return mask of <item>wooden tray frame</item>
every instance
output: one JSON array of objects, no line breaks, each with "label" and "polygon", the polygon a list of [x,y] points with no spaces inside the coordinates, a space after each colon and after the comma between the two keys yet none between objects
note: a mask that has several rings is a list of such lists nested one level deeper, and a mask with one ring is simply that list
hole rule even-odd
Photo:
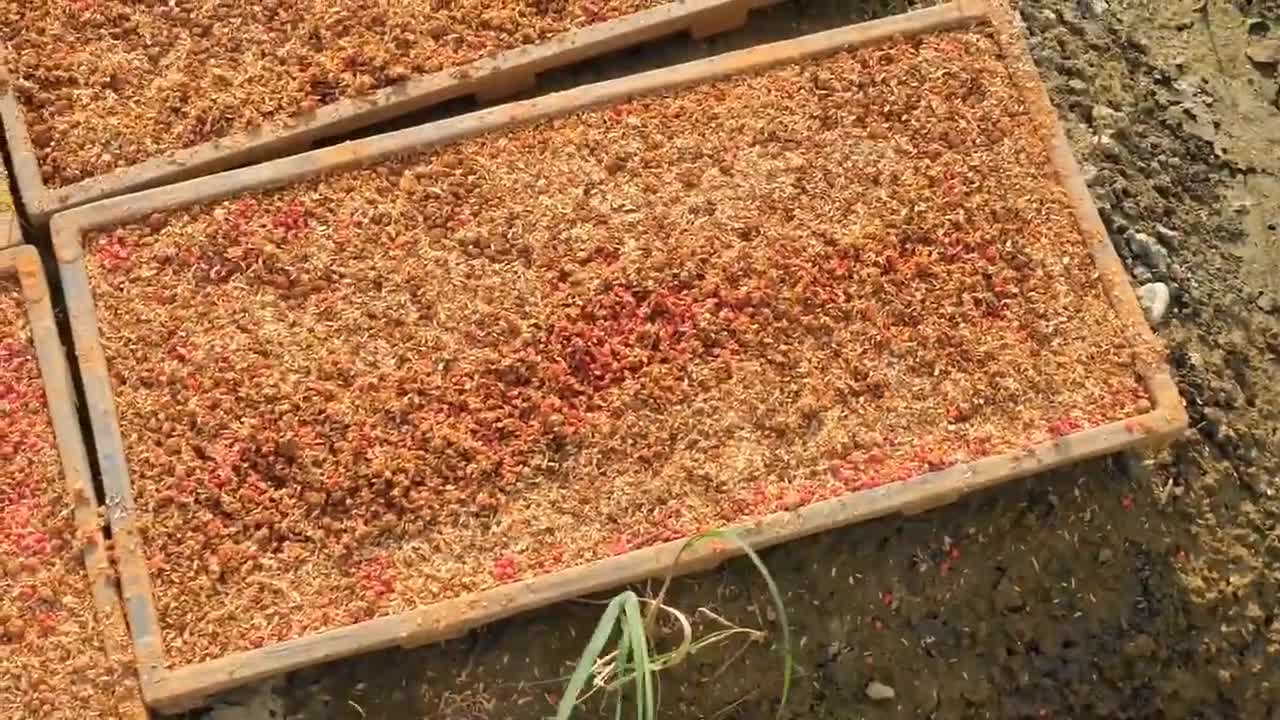
[{"label": "wooden tray frame", "polygon": [[[132,494],[104,350],[98,334],[91,291],[81,252],[85,232],[145,218],[150,214],[287,183],[632,97],[830,54],[899,37],[991,22],[997,28],[1006,62],[1027,76],[1020,80],[1034,109],[1044,120],[1053,163],[1071,199],[1080,228],[1093,242],[1092,253],[1111,303],[1137,341],[1155,344],[1124,268],[1108,238],[1023,42],[1006,13],[982,0],[956,0],[948,4],[549,95],[151,191],[109,200],[56,216],[52,222],[52,237],[66,296],[118,550],[119,571],[148,704],[170,712],[195,706],[211,695],[242,684],[327,661],[394,646],[411,647],[456,637],[475,627],[542,606],[665,574],[701,572],[739,554],[737,548],[705,544],[678,555],[684,543],[676,541],[413,610],[189,666],[167,667],[155,604],[135,521]],[[1059,466],[1130,449],[1167,444],[1183,432],[1188,419],[1166,364],[1162,362],[1143,369],[1154,410],[1141,416],[1079,432],[1044,443],[774,515],[737,528],[745,541],[756,549],[893,513],[912,514],[953,502],[968,493]]]},{"label": "wooden tray frame", "polygon": [[0,211],[0,250],[22,244],[23,240],[20,227],[20,222],[16,213]]},{"label": "wooden tray frame", "polygon": [[16,211],[15,198],[11,197],[8,184],[8,176],[0,166],[0,198],[6,201],[12,208],[8,210],[0,209],[0,250],[21,244],[23,240],[20,228],[20,221]]},{"label": "wooden tray frame", "polygon": [[736,29],[745,23],[750,11],[782,0],[674,0],[667,4],[563,34],[541,43],[505,51],[494,56],[408,80],[364,96],[346,99],[273,125],[260,127],[185,149],[178,150],[60,188],[49,188],[45,185],[22,109],[0,66],[0,118],[5,128],[21,199],[30,222],[39,228],[54,214],[95,201],[197,177],[306,150],[315,142],[472,94],[483,104],[534,88],[538,74],[672,34],[687,32],[700,39]]},{"label": "wooden tray frame", "polygon": [[[68,499],[71,503],[78,536],[85,539],[83,553],[86,571],[100,626],[109,630],[100,634],[104,650],[110,662],[131,663],[134,659],[130,647],[117,647],[113,638],[126,638],[125,621],[100,518],[88,457],[81,433],[72,380],[55,320],[43,264],[35,246],[25,245],[0,251],[0,278],[16,276],[26,305],[28,320],[37,354],[50,417],[59,453]],[[120,720],[147,720],[148,714],[139,696],[135,702],[119,709]]]}]

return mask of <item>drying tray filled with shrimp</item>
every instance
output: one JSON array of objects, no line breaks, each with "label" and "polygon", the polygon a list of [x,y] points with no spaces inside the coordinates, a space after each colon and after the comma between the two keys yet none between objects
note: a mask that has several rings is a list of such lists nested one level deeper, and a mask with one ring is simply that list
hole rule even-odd
[{"label": "drying tray filled with shrimp", "polygon": [[9,720],[146,720],[138,688],[132,655],[107,550],[72,393],[72,384],[50,304],[43,266],[34,246],[22,246],[0,251],[0,505],[4,510],[0,525],[0,716]]},{"label": "drying tray filled with shrimp", "polygon": [[53,214],[89,202],[305,150],[313,143],[465,97],[485,102],[535,88],[539,74],[676,33],[703,38],[743,25],[750,11],[778,0],[565,0],[557,2],[513,2],[509,0],[408,0],[374,3],[347,0],[223,3],[34,0],[0,0],[0,111],[27,217],[40,226]]},{"label": "drying tray filled with shrimp", "polygon": [[[53,232],[108,497],[146,697],[174,710],[242,682],[362,651],[441,640],[506,615],[668,571],[685,537],[730,525],[757,548],[889,513],[921,511],[1009,479],[1120,450],[1168,442],[1186,419],[1158,347],[1088,197],[1024,46],[1004,14],[966,1],[556,94],[75,210],[54,219]],[[704,568],[736,552],[708,544],[680,555],[678,573]]]}]

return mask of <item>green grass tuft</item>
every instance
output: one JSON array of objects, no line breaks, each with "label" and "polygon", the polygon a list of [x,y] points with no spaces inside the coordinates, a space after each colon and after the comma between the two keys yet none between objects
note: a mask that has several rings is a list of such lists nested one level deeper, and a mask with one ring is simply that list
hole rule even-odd
[{"label": "green grass tuft", "polygon": [[[673,575],[669,571],[656,598],[642,598],[630,589],[620,593],[609,601],[569,678],[557,708],[555,720],[571,720],[574,711],[597,693],[613,696],[615,720],[622,720],[630,693],[636,720],[657,720],[659,707],[659,672],[681,664],[701,649],[742,637],[750,641],[764,639],[765,631],[736,626],[707,609],[701,607],[697,613],[718,623],[722,628],[698,638],[694,638],[693,625],[686,613],[664,603]],[[747,555],[765,581],[779,620],[783,663],[783,689],[778,711],[780,718],[788,698],[793,668],[789,623],[780,590],[759,555],[731,530],[714,530],[692,538],[680,549],[673,566],[685,552],[702,540],[715,539],[732,542]],[[673,650],[658,653],[652,637],[658,614],[666,614],[675,620],[681,633],[681,642]],[[606,654],[605,649],[616,635],[615,650]]]}]

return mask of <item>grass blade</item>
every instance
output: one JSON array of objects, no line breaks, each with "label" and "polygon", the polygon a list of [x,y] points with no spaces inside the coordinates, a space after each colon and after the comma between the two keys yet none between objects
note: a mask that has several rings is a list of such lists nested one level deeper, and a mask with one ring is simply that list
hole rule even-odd
[{"label": "grass blade", "polygon": [[656,716],[656,706],[652,683],[654,670],[650,661],[649,642],[645,620],[637,597],[633,594],[624,607],[624,620],[632,636],[631,641],[636,677],[637,706],[638,720],[654,720]]},{"label": "grass blade", "polygon": [[634,593],[627,591],[616,596],[606,607],[573,672],[557,707],[556,720],[569,720],[578,702],[578,697],[591,675],[596,662],[618,623],[618,619],[623,606],[629,597],[634,601],[635,597]]},{"label": "grass blade", "polygon": [[[629,679],[627,675],[629,667],[634,665],[632,658],[632,644],[634,640],[630,626],[624,619],[620,618],[618,624],[620,637],[617,650],[617,671],[611,684],[617,692],[615,708],[615,717],[620,719],[625,699],[625,685]],[[640,709],[639,704],[639,692],[636,696],[637,700],[636,717],[639,718]],[[625,605],[623,610],[625,614]]]},{"label": "grass blade", "polygon": [[725,539],[737,545],[749,558],[765,581],[777,613],[781,630],[782,650],[784,658],[784,677],[782,693],[776,717],[781,717],[787,702],[793,673],[793,662],[789,622],[780,590],[759,555],[732,530],[710,530],[689,540],[690,545],[704,538]]}]

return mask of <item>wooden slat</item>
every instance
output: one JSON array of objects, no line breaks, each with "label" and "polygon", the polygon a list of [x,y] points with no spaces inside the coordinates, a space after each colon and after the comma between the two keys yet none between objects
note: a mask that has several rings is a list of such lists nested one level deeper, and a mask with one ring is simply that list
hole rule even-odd
[{"label": "wooden slat", "polygon": [[83,262],[65,263],[59,259],[59,272],[79,367],[105,495],[104,500],[116,551],[116,567],[145,698],[152,679],[165,671],[166,665],[150,579],[141,542],[134,519],[135,509],[131,485],[103,348],[99,337],[92,297]]},{"label": "wooden slat", "polygon": [[7,83],[0,79],[0,120],[4,124],[24,207],[30,222],[40,227],[56,213],[99,200],[201,176],[306,150],[312,143],[473,94],[486,103],[534,87],[538,74],[676,33],[687,32],[702,37],[731,30],[745,22],[748,12],[782,0],[677,0],[658,7],[560,35],[543,43],[514,49],[472,63],[413,78],[368,95],[339,101],[274,127],[262,127],[174,152],[58,189],[45,186],[21,106]]},{"label": "wooden slat", "polygon": [[[30,328],[35,347],[69,502],[72,506],[78,537],[84,541],[83,554],[89,587],[96,609],[99,637],[109,662],[121,665],[131,664],[132,648],[118,644],[116,638],[128,639],[116,584],[104,538],[88,457],[81,433],[72,381],[51,304],[44,268],[37,250],[32,246],[22,246],[0,251],[0,276],[16,275],[26,304]],[[118,708],[119,720],[146,720],[148,716],[140,695],[135,695],[132,701]]]},{"label": "wooden slat", "polygon": [[9,186],[9,178],[6,170],[0,164],[0,249],[20,244],[22,240],[18,218]]},{"label": "wooden slat", "polygon": [[[705,569],[738,554],[736,548],[706,546],[685,553],[674,566],[681,542],[661,545],[392,616],[190,666],[169,668],[165,665],[154,603],[134,525],[128,470],[81,252],[83,233],[168,210],[286,184],[319,174],[348,168],[630,98],[821,56],[898,37],[968,26],[991,18],[1007,27],[1008,19],[992,13],[982,0],[959,0],[945,5],[588,86],[140,194],[104,201],[54,217],[51,227],[81,365],[107,493],[113,497],[111,520],[121,545],[121,578],[137,647],[143,662],[144,695],[154,706],[169,711],[191,707],[218,691],[313,664],[396,645],[409,646],[451,638],[483,624],[544,605],[670,572],[687,573]],[[973,491],[1049,469],[1127,449],[1167,443],[1184,431],[1187,418],[1166,366],[1160,364],[1144,371],[1155,409],[1142,416],[1077,433],[1015,453],[985,459],[771,516],[739,529],[753,547],[763,547],[892,513],[915,513],[949,503]],[[1054,164],[1071,196],[1082,228],[1095,241],[1094,256],[1113,305],[1137,337],[1150,337],[1122,265],[1097,222],[1096,213],[1051,110],[1045,121]],[[1005,39],[1002,46],[1012,64],[1026,57],[1022,41]],[[1029,99],[1047,102],[1037,77],[1026,85]]]},{"label": "wooden slat", "polygon": [[6,248],[18,245],[23,242],[19,220],[15,213],[7,212],[0,212],[0,249]]},{"label": "wooden slat", "polygon": [[17,100],[3,64],[4,58],[0,56],[0,120],[13,169],[14,179],[22,197],[10,199],[20,201],[29,213],[43,206],[45,189],[40,171],[23,112]]}]

